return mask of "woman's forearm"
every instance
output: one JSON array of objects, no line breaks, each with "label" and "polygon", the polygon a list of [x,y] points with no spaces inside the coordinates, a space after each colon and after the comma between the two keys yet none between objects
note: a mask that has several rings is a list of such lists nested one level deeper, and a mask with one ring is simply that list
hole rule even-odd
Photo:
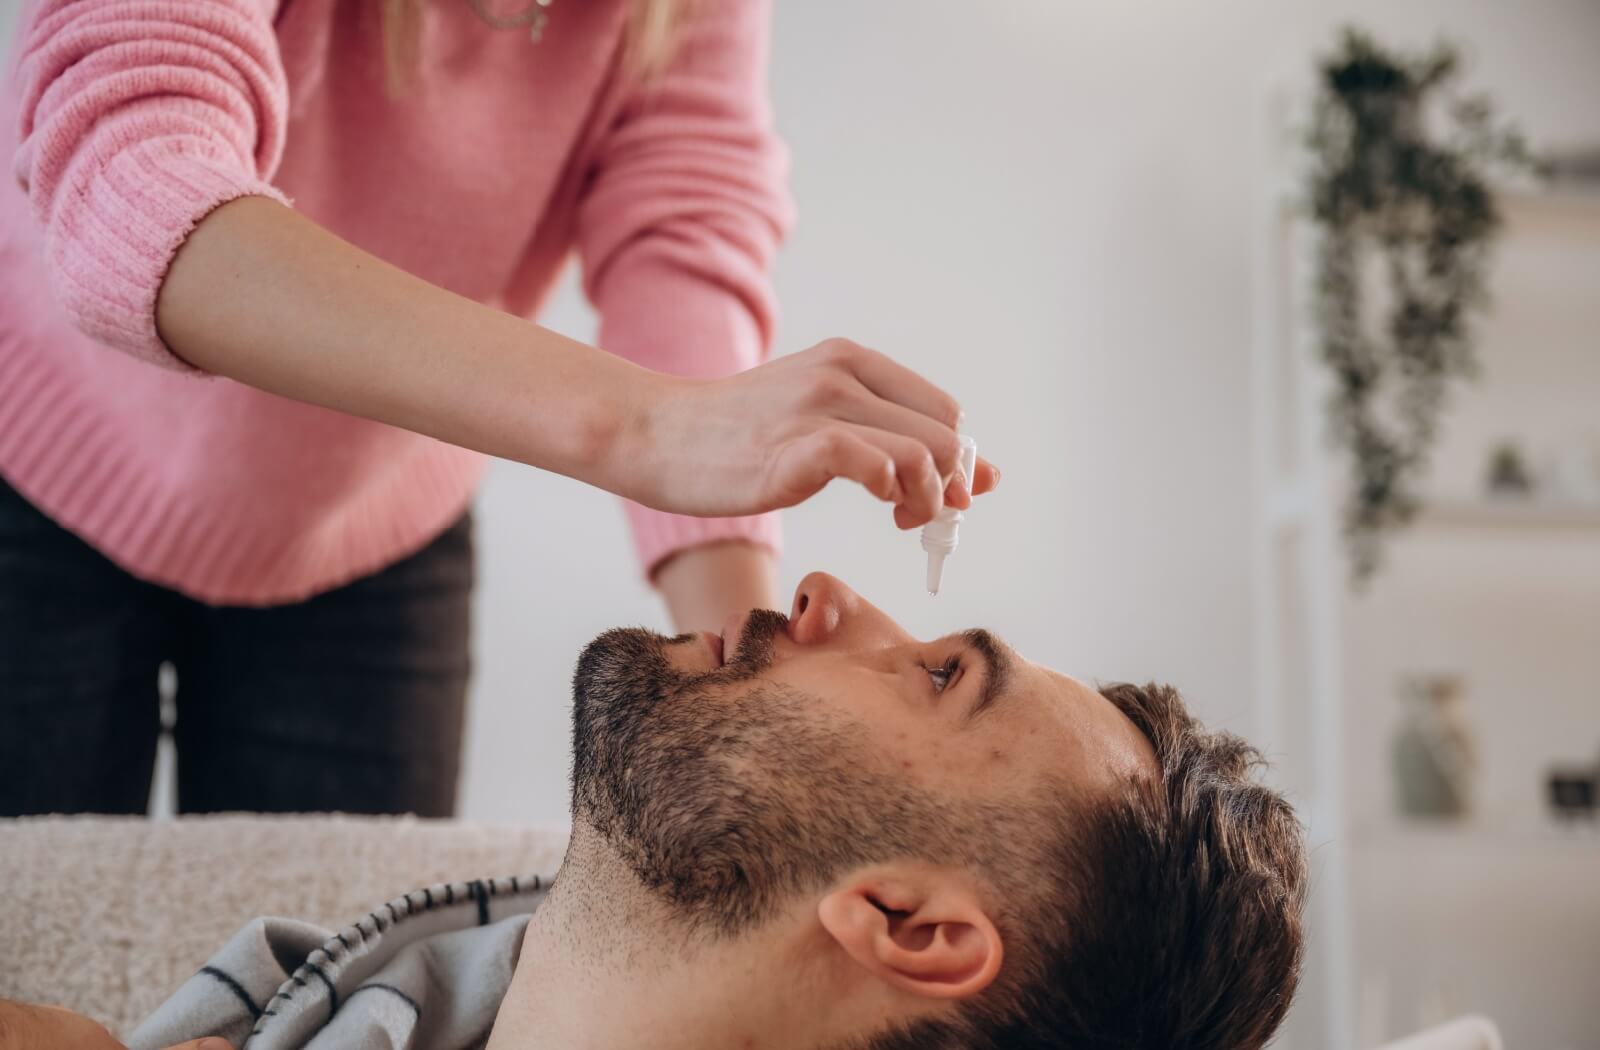
[{"label": "woman's forearm", "polygon": [[902,529],[926,524],[948,498],[961,508],[987,487],[989,465],[980,459],[977,479],[954,480],[960,451],[955,400],[919,375],[876,352],[838,338],[717,381],[665,376],[429,284],[349,244],[274,200],[248,195],[213,210],[190,234],[166,274],[155,309],[158,332],[172,353],[200,368],[284,396],[386,423],[570,476],[661,511],[710,517],[749,515],[799,504],[835,478],[848,478],[895,506],[894,521]]},{"label": "woman's forearm", "polygon": [[610,468],[643,406],[638,403],[662,377],[521,319],[433,286],[343,241],[303,216],[264,197],[243,197],[213,211],[190,235],[165,278],[156,308],[160,335],[175,354],[201,369],[285,396],[416,431],[448,442],[568,475],[617,492],[620,487]]},{"label": "woman's forearm", "polygon": [[776,608],[778,598],[776,586],[777,566],[775,557],[767,547],[740,541],[724,541],[690,548],[676,553],[656,569],[653,579],[665,602],[675,628],[683,632],[698,630],[720,631],[729,617],[756,608]]}]

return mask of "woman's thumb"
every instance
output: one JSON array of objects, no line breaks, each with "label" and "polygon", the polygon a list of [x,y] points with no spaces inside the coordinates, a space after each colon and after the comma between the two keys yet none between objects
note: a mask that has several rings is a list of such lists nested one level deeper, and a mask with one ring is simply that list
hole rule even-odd
[{"label": "woman's thumb", "polygon": [[167,1048],[167,1050],[233,1050],[232,1046],[227,1040],[212,1036],[190,1041]]}]

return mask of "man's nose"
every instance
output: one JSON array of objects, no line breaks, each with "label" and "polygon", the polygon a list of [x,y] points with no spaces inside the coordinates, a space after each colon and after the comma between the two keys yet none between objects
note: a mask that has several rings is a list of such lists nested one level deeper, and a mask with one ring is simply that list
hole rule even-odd
[{"label": "man's nose", "polygon": [[860,605],[860,597],[841,581],[827,573],[813,572],[803,578],[796,590],[790,617],[789,632],[792,640],[801,645],[811,645],[825,642],[838,633],[842,625],[850,619]]}]

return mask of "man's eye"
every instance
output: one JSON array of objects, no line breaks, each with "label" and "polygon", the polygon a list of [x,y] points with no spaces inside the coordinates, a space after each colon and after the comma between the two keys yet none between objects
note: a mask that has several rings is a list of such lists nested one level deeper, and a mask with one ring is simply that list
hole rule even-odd
[{"label": "man's eye", "polygon": [[936,668],[926,668],[938,691],[942,693],[948,686],[959,669],[959,662],[958,658],[952,658],[946,665]]}]

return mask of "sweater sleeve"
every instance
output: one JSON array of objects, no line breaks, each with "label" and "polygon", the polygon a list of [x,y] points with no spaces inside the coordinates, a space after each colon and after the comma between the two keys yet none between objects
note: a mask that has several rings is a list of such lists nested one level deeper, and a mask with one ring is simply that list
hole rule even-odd
[{"label": "sweater sleeve", "polygon": [[272,0],[32,0],[19,27],[20,133],[14,171],[43,230],[46,267],[59,300],[76,327],[99,341],[154,363],[192,372],[164,346],[155,329],[155,303],[170,262],[187,235],[212,209],[235,198],[256,193],[288,203],[268,182],[282,152],[288,90],[271,21]]},{"label": "sweater sleeve", "polygon": [[[793,218],[787,187],[787,153],[774,133],[765,86],[769,0],[702,0],[680,33],[671,63],[650,84],[636,88],[596,153],[594,169],[578,214],[578,238],[586,291],[599,314],[602,347],[658,372],[703,377],[729,375],[760,363],[767,354],[777,316],[768,270],[776,249]],[[641,562],[647,574],[675,551],[722,539],[745,539],[777,550],[781,539],[777,515],[708,519],[667,514],[629,503],[625,505]]]}]

